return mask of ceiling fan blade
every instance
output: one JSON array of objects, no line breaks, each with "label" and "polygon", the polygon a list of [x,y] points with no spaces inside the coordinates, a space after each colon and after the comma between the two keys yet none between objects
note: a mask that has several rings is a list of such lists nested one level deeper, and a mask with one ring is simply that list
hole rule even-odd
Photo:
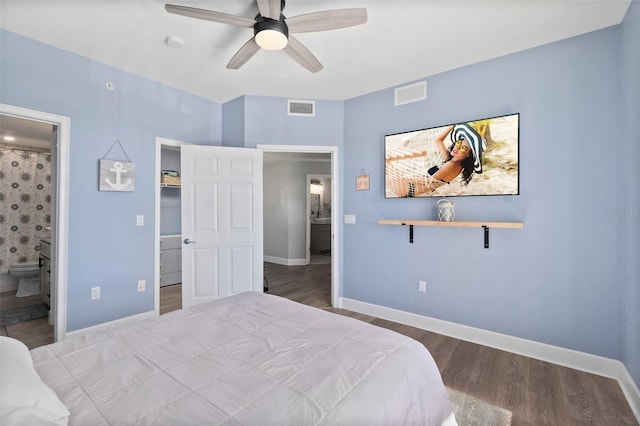
[{"label": "ceiling fan blade", "polygon": [[170,13],[189,17],[211,21],[245,27],[253,27],[255,23],[254,20],[234,15],[202,9],[170,4],[165,4],[165,10]]},{"label": "ceiling fan blade", "polygon": [[285,19],[290,33],[297,33],[323,31],[349,27],[364,24],[367,20],[367,12],[365,8],[354,8],[350,9],[343,9],[329,10],[300,15]]},{"label": "ceiling fan blade", "polygon": [[261,16],[275,20],[279,20],[281,12],[281,0],[257,0],[259,11]]},{"label": "ceiling fan blade", "polygon": [[260,48],[255,41],[253,37],[243,45],[235,54],[231,59],[225,68],[232,69],[238,69],[243,65],[260,50]]},{"label": "ceiling fan blade", "polygon": [[289,35],[287,46],[283,50],[297,62],[305,68],[313,73],[320,71],[324,67],[315,56],[293,36]]}]

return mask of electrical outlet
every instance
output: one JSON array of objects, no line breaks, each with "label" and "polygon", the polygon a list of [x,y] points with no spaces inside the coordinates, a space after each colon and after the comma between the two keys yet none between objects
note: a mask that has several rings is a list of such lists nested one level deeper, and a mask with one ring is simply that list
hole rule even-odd
[{"label": "electrical outlet", "polygon": [[144,280],[138,280],[137,286],[138,292],[140,292],[145,291],[146,287],[146,281]]},{"label": "electrical outlet", "polygon": [[421,292],[426,292],[426,281],[419,281],[418,291],[419,290]]},{"label": "electrical outlet", "polygon": [[101,288],[99,287],[95,287],[91,288],[91,298],[92,300],[99,299],[101,296]]},{"label": "electrical outlet", "polygon": [[136,218],[136,225],[139,226],[144,226],[144,215],[137,215]]}]

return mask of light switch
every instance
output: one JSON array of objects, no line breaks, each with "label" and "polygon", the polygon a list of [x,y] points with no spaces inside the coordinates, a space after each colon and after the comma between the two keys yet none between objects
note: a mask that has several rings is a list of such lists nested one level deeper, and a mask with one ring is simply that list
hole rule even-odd
[{"label": "light switch", "polygon": [[356,224],[356,215],[350,214],[346,215],[344,215],[344,223],[347,224]]},{"label": "light switch", "polygon": [[144,215],[137,215],[136,218],[136,226],[144,226]]}]

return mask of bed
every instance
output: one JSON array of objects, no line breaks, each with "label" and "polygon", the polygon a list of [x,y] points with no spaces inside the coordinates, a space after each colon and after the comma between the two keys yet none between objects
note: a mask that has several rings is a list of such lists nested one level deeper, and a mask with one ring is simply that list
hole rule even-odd
[{"label": "bed", "polygon": [[[61,405],[52,404],[38,412],[26,397],[27,411],[22,413],[9,406],[7,388],[15,371],[3,370],[3,424],[19,423],[23,415],[55,424],[88,425],[233,425],[302,424],[371,425],[456,425],[441,377],[431,356],[422,344],[406,336],[351,318],[302,305],[277,296],[247,292],[177,311],[151,319],[33,349],[29,354],[43,387],[54,391]],[[7,338],[3,338],[3,365],[9,361]],[[34,398],[42,403],[52,396]]]}]

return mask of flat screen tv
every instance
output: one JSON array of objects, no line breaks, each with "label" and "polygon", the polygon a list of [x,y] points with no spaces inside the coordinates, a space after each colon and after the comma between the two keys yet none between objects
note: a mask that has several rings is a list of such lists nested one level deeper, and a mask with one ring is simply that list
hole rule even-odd
[{"label": "flat screen tv", "polygon": [[385,198],[393,198],[472,196],[495,195],[519,195],[519,113],[393,134],[385,136]]}]

